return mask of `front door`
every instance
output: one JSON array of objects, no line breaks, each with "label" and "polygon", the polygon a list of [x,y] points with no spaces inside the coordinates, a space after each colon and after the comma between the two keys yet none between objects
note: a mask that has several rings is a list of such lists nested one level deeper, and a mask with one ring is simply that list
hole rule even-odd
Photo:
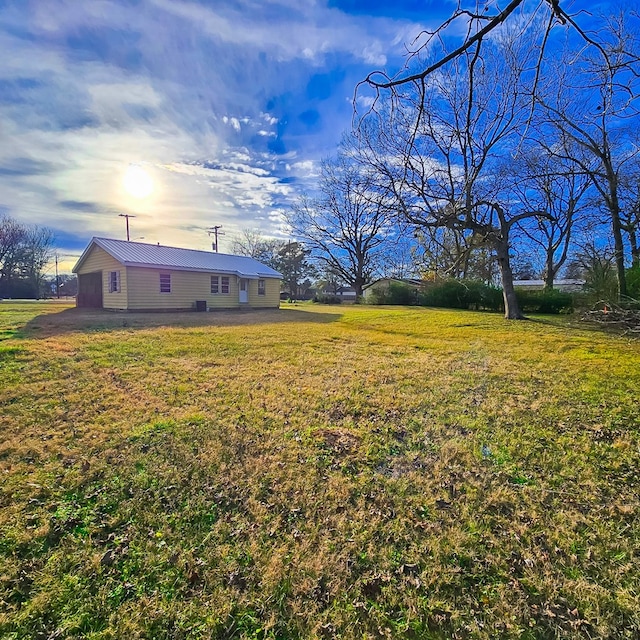
[{"label": "front door", "polygon": [[247,279],[240,278],[239,287],[239,301],[242,305],[248,303],[248,283]]}]

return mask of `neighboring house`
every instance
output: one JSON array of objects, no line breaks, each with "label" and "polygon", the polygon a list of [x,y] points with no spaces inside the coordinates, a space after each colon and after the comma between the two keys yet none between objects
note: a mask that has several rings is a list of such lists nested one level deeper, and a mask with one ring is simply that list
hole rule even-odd
[{"label": "neighboring house", "polygon": [[245,308],[279,308],[281,274],[253,258],[157,245],[94,237],[72,270],[78,275],[77,306],[121,310],[151,310],[155,311]]},{"label": "neighboring house", "polygon": [[368,284],[363,287],[363,296],[365,300],[373,295],[376,290],[388,290],[391,284],[396,284],[405,286],[418,291],[424,288],[425,283],[422,279],[404,278],[381,278]]},{"label": "neighboring house", "polygon": [[342,302],[349,303],[355,303],[357,298],[355,289],[350,286],[342,286],[337,289],[335,294]]},{"label": "neighboring house", "polygon": [[[580,279],[559,279],[554,281],[553,288],[559,291],[568,292],[575,292],[582,291],[585,283],[585,281]],[[517,280],[513,282],[514,287],[526,290],[535,291],[544,289],[545,284],[544,280]]]},{"label": "neighboring house", "polygon": [[339,299],[342,303],[355,303],[357,298],[355,289],[350,286],[338,286],[340,287],[330,288],[326,289],[321,292],[321,295],[328,296]]}]

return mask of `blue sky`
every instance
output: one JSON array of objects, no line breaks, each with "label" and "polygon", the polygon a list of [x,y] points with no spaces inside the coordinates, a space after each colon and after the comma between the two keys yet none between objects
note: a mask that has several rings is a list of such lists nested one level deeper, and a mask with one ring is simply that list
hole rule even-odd
[{"label": "blue sky", "polygon": [[[343,132],[352,125],[354,85],[373,69],[395,70],[402,64],[405,47],[421,29],[439,24],[455,6],[451,1],[306,0],[0,0],[0,48],[4,53],[0,73],[0,211],[25,223],[37,223],[55,230],[63,269],[67,271],[92,235],[125,238],[123,212],[137,216],[130,220],[132,239],[203,249],[211,247],[206,229],[215,224],[223,225],[222,249],[243,228],[256,228],[269,235],[281,234],[281,213],[302,191],[312,188],[320,159],[333,154]],[[131,165],[139,167],[153,182],[153,191],[146,197],[135,197],[126,189],[124,179]]]}]

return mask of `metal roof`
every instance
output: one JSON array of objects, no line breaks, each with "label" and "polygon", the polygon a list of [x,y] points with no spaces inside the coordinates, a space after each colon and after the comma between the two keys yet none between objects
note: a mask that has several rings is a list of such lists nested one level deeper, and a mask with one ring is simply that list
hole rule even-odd
[{"label": "metal roof", "polygon": [[[553,282],[555,286],[581,286],[585,284],[585,280],[581,279],[555,279]],[[539,279],[528,279],[526,280],[514,280],[514,286],[545,286],[545,280]]]},{"label": "metal roof", "polygon": [[124,266],[167,269],[189,271],[225,273],[234,274],[244,278],[282,278],[281,274],[270,267],[250,257],[232,255],[203,251],[104,238],[94,237],[91,241],[74,267],[72,271],[77,272],[89,253],[93,245],[99,246]]}]

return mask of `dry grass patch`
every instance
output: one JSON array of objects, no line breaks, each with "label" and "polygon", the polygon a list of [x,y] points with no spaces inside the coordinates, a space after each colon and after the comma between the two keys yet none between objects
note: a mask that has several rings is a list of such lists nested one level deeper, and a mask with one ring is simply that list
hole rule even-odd
[{"label": "dry grass patch", "polygon": [[45,305],[9,305],[0,303],[2,435],[0,446],[0,636],[8,638],[363,638],[542,638],[635,637],[640,633],[638,492],[640,347],[638,342],[547,323],[509,323],[495,315],[399,308],[293,307],[257,314],[105,314]]}]

